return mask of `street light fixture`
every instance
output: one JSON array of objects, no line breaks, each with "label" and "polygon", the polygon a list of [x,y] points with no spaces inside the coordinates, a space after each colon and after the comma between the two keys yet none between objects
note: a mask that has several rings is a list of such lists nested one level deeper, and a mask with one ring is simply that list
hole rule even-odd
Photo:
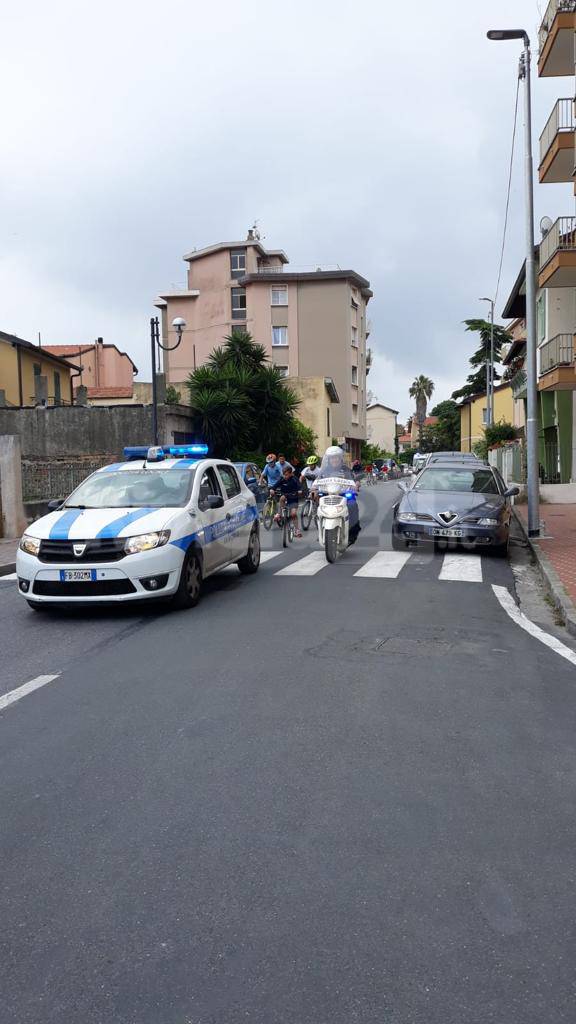
[{"label": "street light fixture", "polygon": [[493,425],[494,421],[494,312],[495,302],[492,298],[482,297],[478,300],[490,303],[491,310],[490,319],[491,328],[490,335],[490,350],[489,357],[486,362],[487,413],[487,417],[488,425]]},{"label": "street light fixture", "polygon": [[498,41],[521,39],[524,46],[519,65],[519,78],[524,81],[525,198],[526,262],[526,330],[527,336],[526,359],[527,394],[527,418],[526,431],[527,453],[528,531],[529,537],[538,537],[540,533],[539,502],[538,418],[536,352],[536,289],[535,276],[533,175],[531,127],[530,39],[524,29],[509,30],[492,30],[487,33],[489,39]]},{"label": "street light fixture", "polygon": [[157,316],[150,319],[151,337],[152,390],[152,422],[153,444],[158,446],[158,413],[157,390],[157,364],[156,353],[157,347],[165,351],[173,351],[180,345],[182,338],[182,334],[186,327],[186,321],[181,317],[176,317],[172,322],[172,326],[178,336],[175,345],[163,345],[160,340],[159,323],[159,319]]}]

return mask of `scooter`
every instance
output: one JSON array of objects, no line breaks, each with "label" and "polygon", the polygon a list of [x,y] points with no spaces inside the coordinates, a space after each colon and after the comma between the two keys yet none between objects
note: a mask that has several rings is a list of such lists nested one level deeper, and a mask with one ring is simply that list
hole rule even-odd
[{"label": "scooter", "polygon": [[317,516],[319,542],[325,551],[327,562],[334,563],[339,555],[345,551],[349,542],[349,520],[348,501],[356,498],[357,486],[352,480],[335,477],[327,477],[318,482],[320,493]]}]

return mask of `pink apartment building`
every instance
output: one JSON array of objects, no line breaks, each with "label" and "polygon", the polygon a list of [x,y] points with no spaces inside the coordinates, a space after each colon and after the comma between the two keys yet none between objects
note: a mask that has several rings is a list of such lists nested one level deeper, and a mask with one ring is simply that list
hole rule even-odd
[{"label": "pink apartment building", "polygon": [[128,403],[134,402],[134,376],[139,371],[128,354],[119,350],[115,344],[103,342],[103,338],[98,338],[94,343],[86,345],[52,345],[44,346],[45,351],[59,357],[68,359],[81,367],[81,372],[74,377],[73,382],[75,392],[79,386],[86,386],[89,404]]},{"label": "pink apartment building", "polygon": [[179,348],[165,355],[166,380],[184,392],[184,383],[192,369],[205,362],[213,349],[235,328],[246,330],[268,350],[271,361],[281,369],[302,399],[298,416],[318,433],[320,446],[335,437],[347,443],[351,455],[359,454],[361,442],[366,438],[366,378],[370,365],[370,354],[365,345],[369,330],[365,309],[372,294],[368,281],[353,270],[321,269],[292,270],[283,250],[267,250],[251,231],[245,241],[222,243],[188,253],[184,258],[188,265],[186,290],[164,292],[155,303],[161,309],[163,342],[172,345],[177,341],[171,325],[174,318],[181,317],[187,322]]}]

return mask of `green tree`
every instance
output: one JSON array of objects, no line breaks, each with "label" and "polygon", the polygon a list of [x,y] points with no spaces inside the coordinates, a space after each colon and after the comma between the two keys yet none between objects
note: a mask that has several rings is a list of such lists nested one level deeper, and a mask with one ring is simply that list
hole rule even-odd
[{"label": "green tree", "polygon": [[422,444],[423,436],[423,428],[426,417],[427,403],[431,397],[435,386],[431,379],[423,375],[419,375],[413,382],[409,390],[410,397],[414,398],[416,406],[416,420],[418,424],[419,432],[419,443]]},{"label": "green tree", "polygon": [[[486,364],[490,357],[491,335],[491,324],[487,321],[480,319],[470,319],[464,321],[467,331],[478,333],[480,337],[480,344],[469,360],[473,372],[468,377],[465,385],[451,395],[453,399],[465,398],[474,395],[486,393]],[[507,330],[502,326],[494,324],[494,364],[500,363],[502,345],[510,342],[510,336]],[[500,380],[500,376],[495,370],[494,375],[494,381]]]},{"label": "green tree", "polygon": [[174,385],[169,385],[166,387],[165,398],[165,405],[175,405],[180,403],[181,397],[181,393],[175,389]]},{"label": "green tree", "polygon": [[455,451],[460,449],[460,423],[461,419],[460,408],[455,401],[449,399],[437,404],[431,411],[431,415],[438,418],[438,423],[429,428],[433,435],[435,447],[428,450],[445,451]]},{"label": "green tree", "polygon": [[279,446],[288,447],[285,441],[297,431],[295,414],[299,401],[292,389],[286,386],[280,371],[269,364],[265,348],[254,342],[248,332],[234,331],[225,340],[223,345],[213,350],[208,361],[189,376],[187,384],[195,434],[206,440],[214,454],[233,458],[240,452],[261,453]]}]

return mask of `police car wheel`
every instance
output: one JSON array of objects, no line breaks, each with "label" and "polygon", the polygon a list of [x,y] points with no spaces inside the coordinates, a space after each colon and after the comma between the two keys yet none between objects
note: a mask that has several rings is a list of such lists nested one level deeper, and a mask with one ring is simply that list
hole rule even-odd
[{"label": "police car wheel", "polygon": [[250,535],[248,550],[247,554],[237,562],[238,567],[241,573],[246,574],[252,574],[256,573],[259,567],[261,554],[261,550],[259,534],[257,528],[254,527]]},{"label": "police car wheel", "polygon": [[192,550],[187,553],[182,567],[178,589],[173,599],[173,603],[176,608],[186,608],[193,607],[197,605],[201,595],[202,579],[202,573],[200,561],[198,555]]}]

